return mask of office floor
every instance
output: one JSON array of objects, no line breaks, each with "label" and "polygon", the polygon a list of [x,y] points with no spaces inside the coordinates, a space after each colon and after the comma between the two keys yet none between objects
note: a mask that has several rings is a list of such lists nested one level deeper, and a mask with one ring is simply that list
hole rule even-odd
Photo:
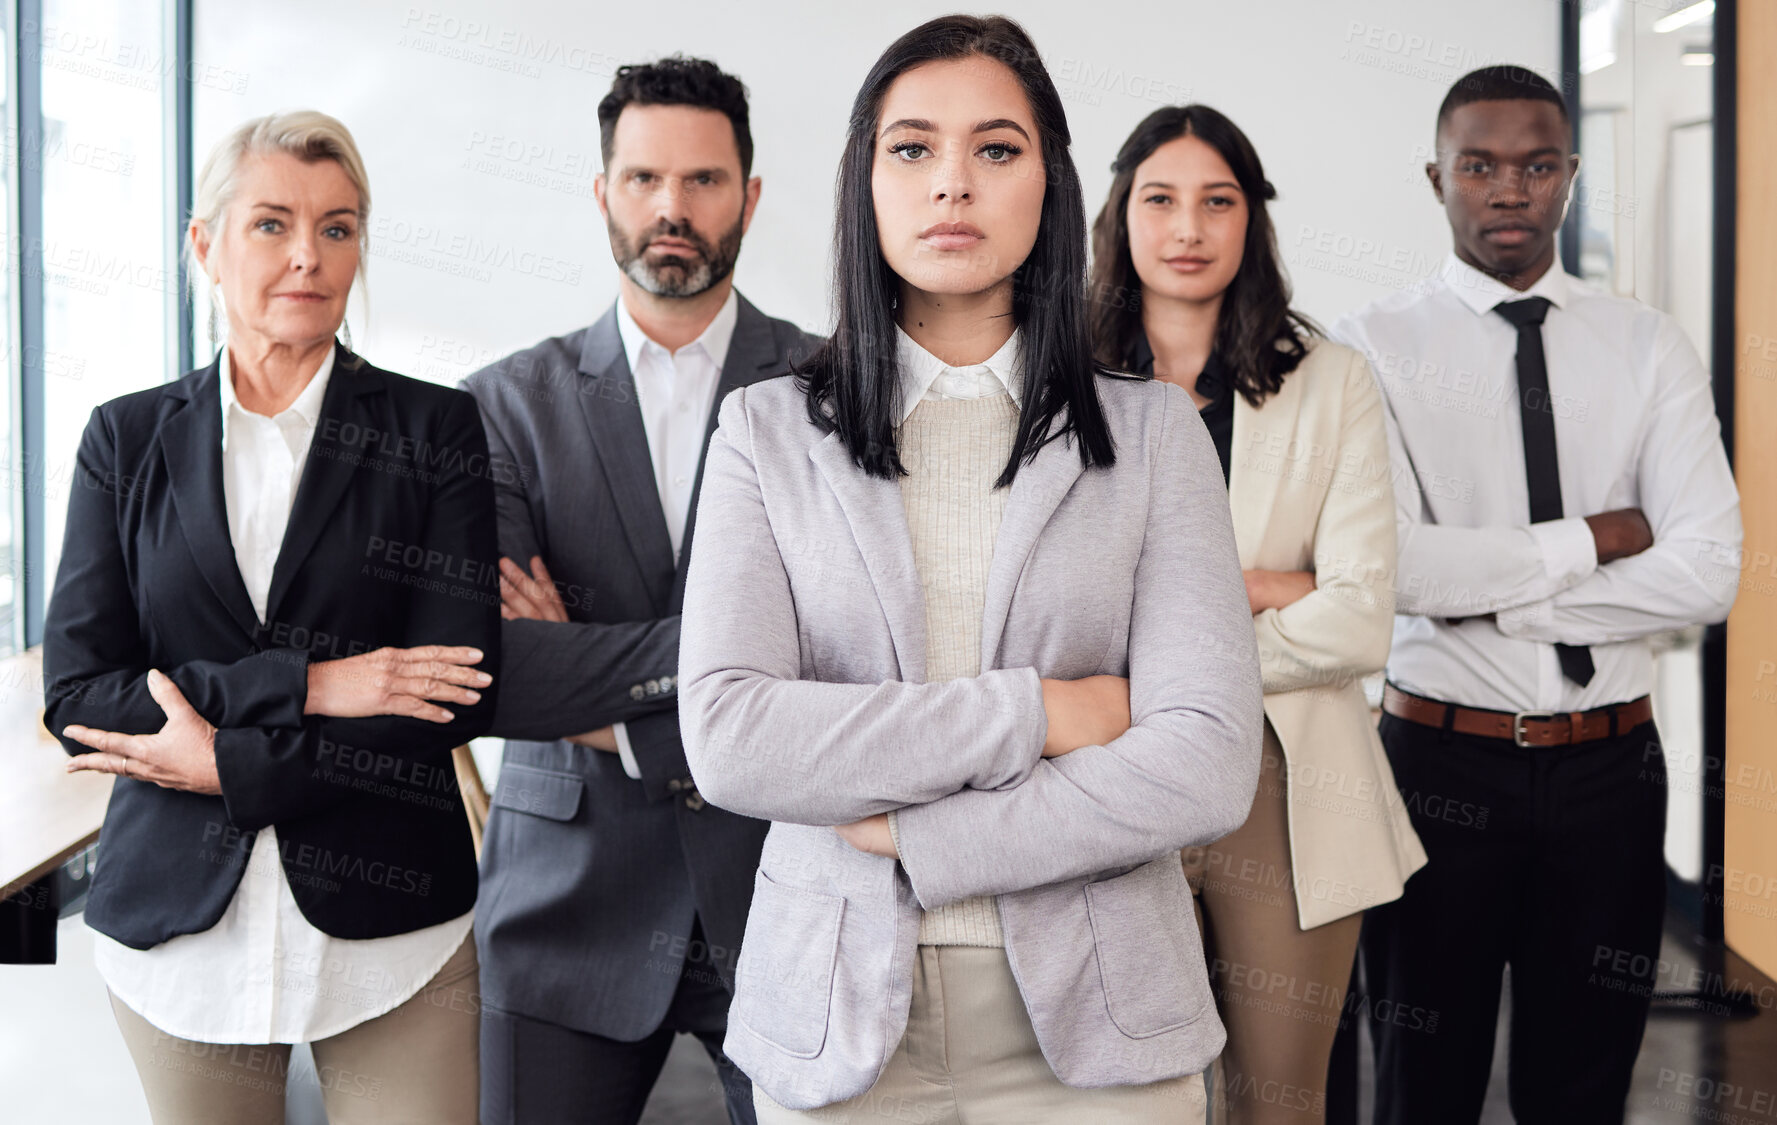
[{"label": "office floor", "polygon": [[[148,1125],[147,1110],[91,959],[91,941],[78,916],[61,922],[59,963],[52,967],[0,966],[0,1091],[4,1091],[0,1119],[12,1125]],[[1777,1124],[1777,985],[1730,953],[1717,964],[1701,965],[1693,945],[1671,932],[1661,953],[1665,962],[1658,988],[1669,990],[1691,987],[1695,970],[1750,992],[1760,1003],[1754,1015],[1737,1018],[1656,1010],[1643,1044],[1627,1119],[1630,1125],[1723,1122],[1745,1125]],[[644,1125],[716,1125],[725,1120],[710,1063],[694,1041],[681,1036],[644,1117]],[[292,1088],[288,1125],[323,1125],[318,1089]],[[1505,1125],[1512,1120],[1505,1103],[1502,1039],[1483,1123]]]}]

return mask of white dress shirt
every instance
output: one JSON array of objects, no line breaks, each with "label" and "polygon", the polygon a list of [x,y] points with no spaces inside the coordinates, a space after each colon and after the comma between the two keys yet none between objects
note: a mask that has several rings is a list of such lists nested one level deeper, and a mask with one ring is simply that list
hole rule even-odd
[{"label": "white dress shirt", "polygon": [[[321,932],[301,914],[283,869],[275,826],[258,832],[237,890],[220,920],[207,931],[174,937],[147,950],[136,950],[94,931],[95,963],[102,978],[119,1000],[160,1030],[181,1039],[220,1044],[300,1043],[326,1038],[390,1011],[417,993],[442,967],[470,932],[474,913],[405,934],[366,940],[339,939]],[[263,621],[271,578],[333,367],[331,348],[310,383],[287,409],[270,418],[243,408],[235,394],[227,349],[220,360],[223,482],[229,529],[239,569],[257,614]]]},{"label": "white dress shirt", "polygon": [[[1399,551],[1397,614],[1388,676],[1407,691],[1464,705],[1501,710],[1581,710],[1640,697],[1653,687],[1652,633],[1724,620],[1737,590],[1741,532],[1736,486],[1721,443],[1708,372],[1674,320],[1655,308],[1608,294],[1554,267],[1525,293],[1513,290],[1451,256],[1435,279],[1380,300],[1336,324],[1333,334],[1366,354],[1383,390],[1397,505]],[[1559,460],[1563,519],[1531,525],[1516,376],[1517,329],[1493,310],[1496,304],[1539,296],[1552,302],[1542,329]],[[1599,565],[1585,516],[1630,506],[1642,509],[1653,532],[1655,545],[1638,555]],[[1567,680],[1559,669],[1554,643],[1590,646],[1597,671],[1586,687]]]},{"label": "white dress shirt", "polygon": [[[646,335],[619,298],[617,313],[618,329],[635,386],[663,514],[677,563],[703,448],[708,419],[737,320],[738,297],[731,287],[728,297],[704,331],[693,341],[672,352]],[[613,729],[623,767],[630,778],[641,779],[625,723],[616,723]]]},{"label": "white dress shirt", "polygon": [[897,325],[897,360],[902,390],[898,423],[906,420],[920,400],[966,399],[984,397],[1006,390],[1016,405],[1022,406],[1022,358],[1019,353],[1021,333],[1016,329],[1002,346],[982,364],[952,368],[920,345]]}]

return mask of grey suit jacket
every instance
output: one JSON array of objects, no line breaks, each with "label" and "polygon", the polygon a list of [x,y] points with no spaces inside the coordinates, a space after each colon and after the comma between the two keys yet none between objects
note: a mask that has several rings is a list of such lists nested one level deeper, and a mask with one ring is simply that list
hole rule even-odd
[{"label": "grey suit jacket", "polygon": [[[500,551],[523,565],[540,554],[560,586],[570,622],[506,621],[502,630],[503,675],[491,733],[509,739],[486,833],[476,925],[484,997],[494,1007],[613,1038],[633,1041],[655,1030],[668,1008],[687,956],[730,984],[765,824],[706,805],[693,791],[679,736],[675,679],[685,564],[694,549],[695,518],[688,521],[676,566],[614,306],[593,326],[510,356],[464,380],[481,407],[496,487]],[[788,322],[768,318],[743,297],[706,430],[713,432],[721,398],[734,389],[783,372],[816,342]],[[626,721],[642,780],[627,778],[617,757],[558,740],[619,721]],[[704,941],[692,941],[694,916],[701,919]]]},{"label": "grey suit jacket", "polygon": [[[923,599],[897,483],[864,476],[837,438],[809,422],[799,389],[781,378],[730,396],[708,454],[698,553],[689,573],[680,659],[680,715],[692,773],[711,802],[773,822],[756,878],[725,1050],[775,1101],[806,1109],[867,1091],[902,1037],[909,1007],[919,912],[977,894],[998,895],[1008,956],[1046,1058],[1062,1081],[1077,1086],[1138,1084],[1201,1070],[1224,1044],[1178,850],[1218,839],[1245,821],[1261,756],[1261,690],[1254,635],[1218,460],[1187,395],[1165,383],[1101,377],[1098,387],[1119,457],[1114,467],[1083,472],[1076,447],[1055,441],[1019,472],[1002,519],[988,578],[979,677],[926,684]],[[1123,737],[1051,760],[1039,757],[1047,733],[1039,677],[1071,679],[1099,673],[1129,676],[1133,725]],[[901,862],[852,850],[829,827],[896,808]]]}]

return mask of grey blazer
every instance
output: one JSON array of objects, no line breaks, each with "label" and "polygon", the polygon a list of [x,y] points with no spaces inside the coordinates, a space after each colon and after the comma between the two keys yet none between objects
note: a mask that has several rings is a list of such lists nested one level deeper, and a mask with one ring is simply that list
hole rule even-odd
[{"label": "grey blazer", "polygon": [[[692,788],[680,741],[674,681],[685,565],[701,535],[690,521],[676,565],[614,307],[590,327],[514,354],[470,376],[463,385],[480,403],[496,486],[500,551],[523,565],[540,553],[561,587],[570,622],[506,621],[502,629],[503,675],[491,733],[509,739],[484,841],[476,930],[484,999],[495,1008],[620,1040],[636,1040],[656,1030],[673,997],[687,957],[730,984],[766,825],[705,804]],[[716,396],[780,373],[816,342],[788,322],[767,317],[742,296]],[[642,780],[627,778],[617,756],[558,740],[618,721],[626,721]],[[692,941],[694,919],[701,919],[704,940]],[[715,428],[717,405],[712,405],[706,432]]]},{"label": "grey blazer", "polygon": [[[1079,1087],[1145,1083],[1201,1070],[1224,1045],[1178,849],[1215,840],[1242,824],[1253,800],[1261,755],[1261,687],[1253,630],[1218,459],[1187,394],[1162,382],[1104,377],[1097,386],[1118,452],[1115,466],[1084,472],[1075,446],[1053,441],[1016,476],[988,575],[979,677],[926,684],[923,598],[897,483],[865,476],[838,440],[809,421],[800,391],[788,378],[765,381],[729,397],[707,457],[697,556],[688,573],[680,656],[680,712],[688,763],[712,803],[773,822],[756,877],[725,1050],[775,1101],[808,1109],[867,1091],[903,1037],[910,1001],[919,912],[980,893],[998,895],[1008,956],[1046,1058],[1060,1080]],[[1133,725],[1123,737],[1055,759],[1040,758],[1047,730],[1038,677],[1072,679],[1097,673],[1129,676]],[[829,827],[896,808],[901,862],[854,851]]]}]

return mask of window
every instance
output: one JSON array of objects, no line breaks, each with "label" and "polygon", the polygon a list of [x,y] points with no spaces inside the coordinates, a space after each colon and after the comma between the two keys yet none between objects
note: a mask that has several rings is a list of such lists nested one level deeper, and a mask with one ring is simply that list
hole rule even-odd
[{"label": "window", "polygon": [[94,406],[176,375],[177,240],[168,203],[169,93],[180,77],[162,5],[138,0],[42,0],[38,34],[42,125],[38,156],[42,195],[41,273],[42,301],[41,387],[44,527],[39,574],[52,581],[60,555],[67,500],[78,443]]}]

